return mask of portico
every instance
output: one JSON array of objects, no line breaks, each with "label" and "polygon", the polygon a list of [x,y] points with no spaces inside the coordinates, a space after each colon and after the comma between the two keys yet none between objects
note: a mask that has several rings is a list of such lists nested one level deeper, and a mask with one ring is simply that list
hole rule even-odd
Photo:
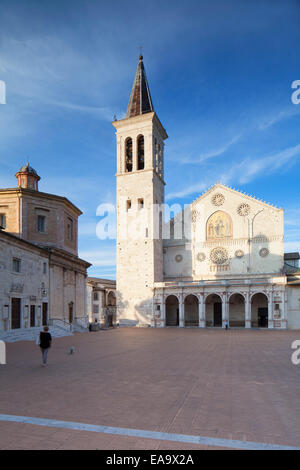
[{"label": "portico", "polygon": [[154,289],[153,316],[158,327],[172,326],[176,327],[225,328],[226,320],[231,328],[260,328],[279,329],[286,328],[285,289],[285,276],[279,276],[261,279],[229,280],[225,280],[221,282],[211,281],[191,281],[156,283]]}]

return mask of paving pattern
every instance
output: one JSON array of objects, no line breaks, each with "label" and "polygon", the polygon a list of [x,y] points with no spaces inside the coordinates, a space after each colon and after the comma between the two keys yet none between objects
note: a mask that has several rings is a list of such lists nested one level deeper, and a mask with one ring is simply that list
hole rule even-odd
[{"label": "paving pattern", "polygon": [[[291,363],[291,343],[300,337],[300,331],[233,330],[168,328],[164,329],[120,328],[120,329],[79,334],[69,337],[55,339],[49,354],[49,365],[42,369],[40,349],[32,342],[7,343],[7,365],[0,367],[0,414],[30,417],[163,433],[262,443],[296,447],[300,447],[300,367]],[[118,435],[15,422],[0,421],[0,449],[7,449],[183,449],[214,449],[213,445],[188,443],[125,435]],[[75,346],[75,355],[67,354],[71,346]],[[215,448],[223,448],[220,441]]]}]

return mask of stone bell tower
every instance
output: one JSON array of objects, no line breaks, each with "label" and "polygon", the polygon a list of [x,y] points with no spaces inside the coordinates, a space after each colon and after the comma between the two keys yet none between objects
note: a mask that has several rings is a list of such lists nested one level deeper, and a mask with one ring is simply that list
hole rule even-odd
[{"label": "stone bell tower", "polygon": [[151,324],[152,314],[153,283],[163,281],[162,216],[160,212],[160,205],[164,203],[164,141],[168,136],[154,110],[144,67],[142,55],[140,56],[125,118],[112,123],[116,130],[117,142],[117,288],[117,296],[118,316],[121,324],[135,325]]}]

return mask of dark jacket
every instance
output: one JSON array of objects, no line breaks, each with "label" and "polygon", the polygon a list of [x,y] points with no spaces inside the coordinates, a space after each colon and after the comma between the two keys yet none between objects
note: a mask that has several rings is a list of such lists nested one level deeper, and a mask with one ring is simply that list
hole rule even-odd
[{"label": "dark jacket", "polygon": [[46,349],[50,347],[51,345],[52,338],[50,333],[46,332],[40,332],[40,346],[42,349]]}]

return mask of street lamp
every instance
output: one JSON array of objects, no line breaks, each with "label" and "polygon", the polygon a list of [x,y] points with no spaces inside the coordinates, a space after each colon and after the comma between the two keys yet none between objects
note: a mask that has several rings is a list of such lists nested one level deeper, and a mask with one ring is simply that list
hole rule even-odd
[{"label": "street lamp", "polygon": [[[248,260],[248,266],[247,271],[250,272],[251,266],[250,268],[251,252],[251,241],[253,238],[253,229],[254,221],[255,217],[263,211],[264,211],[264,208],[263,208],[255,214],[252,218],[253,219],[248,218],[248,243],[249,247]],[[250,221],[251,223],[251,234],[250,231]]]}]

